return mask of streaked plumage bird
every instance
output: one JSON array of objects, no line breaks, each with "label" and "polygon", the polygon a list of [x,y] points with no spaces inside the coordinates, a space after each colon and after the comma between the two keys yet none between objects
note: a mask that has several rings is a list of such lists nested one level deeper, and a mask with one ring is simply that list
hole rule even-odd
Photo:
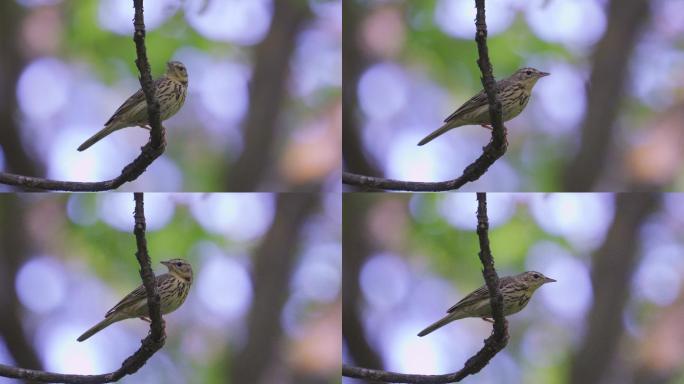
[{"label": "streaked plumage bird", "polygon": [[[502,107],[502,118],[504,122],[512,119],[520,114],[527,105],[533,87],[540,78],[551,74],[527,67],[518,70],[511,76],[497,82],[497,91]],[[480,125],[489,128],[490,123],[489,106],[486,94],[484,89],[470,99],[444,120],[445,124],[421,140],[417,145],[421,146],[452,129],[467,125]]]},{"label": "streaked plumage bird", "polygon": [[[160,113],[161,121],[168,119],[177,113],[185,102],[188,84],[188,76],[186,68],[181,62],[172,61],[167,63],[167,70],[165,75],[154,81],[155,94],[160,104]],[[146,100],[143,90],[140,89],[125,101],[105,124],[105,127],[78,147],[78,151],[83,151],[113,132],[126,127],[139,126],[145,128],[149,125]]]},{"label": "streaked plumage bird", "polygon": [[[186,261],[182,259],[174,259],[161,262],[168,268],[169,272],[155,277],[157,289],[160,297],[160,308],[163,315],[173,312],[182,305],[186,298],[193,280],[193,273],[191,265]],[[132,318],[141,318],[146,319],[149,315],[147,300],[147,295],[144,286],[141,285],[130,293],[106,313],[105,319],[88,330],[77,339],[79,342],[83,341],[112,324],[119,321]]]},{"label": "streaked plumage bird", "polygon": [[[529,271],[517,275],[504,277],[499,279],[499,287],[501,291],[503,299],[503,313],[505,317],[516,313],[520,311],[526,306],[534,292],[543,284],[557,281],[549,278],[538,272],[533,271]],[[457,320],[470,317],[479,317],[484,319],[491,318],[491,306],[489,294],[487,286],[483,286],[469,294],[448,310],[446,316],[421,331],[418,335],[422,337],[451,322]]]}]

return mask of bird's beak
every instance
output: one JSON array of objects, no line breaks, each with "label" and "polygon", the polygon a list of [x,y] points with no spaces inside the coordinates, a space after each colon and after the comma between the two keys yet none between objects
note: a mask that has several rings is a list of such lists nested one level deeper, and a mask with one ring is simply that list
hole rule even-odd
[{"label": "bird's beak", "polygon": [[545,283],[556,282],[556,280],[548,277],[545,277],[544,283],[545,281]]},{"label": "bird's beak", "polygon": [[541,77],[549,76],[551,74],[547,72],[540,72],[539,75]]},{"label": "bird's beak", "polygon": [[161,261],[161,265],[162,264],[166,266],[169,267],[169,261]]}]

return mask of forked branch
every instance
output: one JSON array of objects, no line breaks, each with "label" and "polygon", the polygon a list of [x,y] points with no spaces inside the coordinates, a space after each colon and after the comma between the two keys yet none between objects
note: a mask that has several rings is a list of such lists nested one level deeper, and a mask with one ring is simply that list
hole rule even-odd
[{"label": "forked branch", "polygon": [[489,226],[485,193],[477,193],[478,202],[477,217],[477,231],[480,247],[479,257],[483,266],[483,275],[490,294],[490,301],[494,322],[492,335],[486,339],[481,350],[467,360],[462,369],[454,373],[439,375],[429,375],[407,374],[343,365],[342,372],[343,376],[373,381],[396,383],[415,383],[419,384],[432,383],[447,383],[460,381],[467,376],[478,372],[487,365],[494,356],[508,344],[507,322],[503,315],[503,299],[499,287],[499,280],[495,267],[489,244],[488,231]]},{"label": "forked branch", "polygon": [[136,64],[141,75],[140,80],[141,86],[146,98],[150,127],[150,141],[142,148],[139,156],[123,168],[119,176],[111,180],[96,182],[80,182],[55,180],[0,172],[0,183],[21,187],[28,190],[74,191],[89,192],[112,190],[117,188],[125,183],[136,180],[152,163],[155,159],[162,155],[165,149],[164,129],[161,124],[159,103],[154,93],[150,67],[146,54],[143,0],[134,0],[135,15],[134,20],[134,39],[137,55]]},{"label": "forked branch", "polygon": [[492,66],[488,55],[487,38],[487,28],[485,16],[485,0],[475,0],[477,10],[476,19],[476,40],[479,56],[478,63],[482,76],[481,80],[488,98],[490,118],[492,123],[492,134],[490,142],[483,149],[483,153],[472,163],[465,168],[461,176],[455,179],[441,182],[424,182],[404,181],[368,176],[347,172],[343,172],[343,183],[365,189],[393,190],[402,191],[423,191],[428,192],[457,190],[467,183],[478,180],[489,168],[495,161],[504,155],[507,149],[506,131],[502,119],[502,106],[496,92],[496,84],[493,74]]}]

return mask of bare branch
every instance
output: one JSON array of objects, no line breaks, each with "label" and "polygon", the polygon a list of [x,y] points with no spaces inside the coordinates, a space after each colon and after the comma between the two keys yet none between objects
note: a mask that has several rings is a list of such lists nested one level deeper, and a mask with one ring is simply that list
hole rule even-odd
[{"label": "bare branch", "polygon": [[33,381],[61,383],[81,383],[86,384],[105,383],[117,381],[123,377],[137,372],[147,361],[150,357],[163,347],[165,339],[165,335],[161,316],[159,295],[156,291],[155,276],[152,270],[146,243],[145,233],[146,223],[144,214],[143,193],[135,193],[134,232],[136,238],[137,250],[136,255],[141,269],[140,273],[147,295],[151,321],[150,328],[150,334],[142,340],[142,344],[138,350],[124,361],[119,369],[110,373],[98,375],[83,375],[63,374],[19,368],[0,364],[0,376]]},{"label": "bare branch", "polygon": [[96,182],[85,182],[63,181],[0,172],[0,183],[20,187],[31,190],[76,191],[103,191],[116,189],[124,183],[136,180],[165,150],[164,128],[161,124],[159,103],[154,93],[150,67],[146,54],[145,41],[145,31],[143,5],[143,0],[134,0],[135,13],[134,24],[134,38],[137,56],[136,63],[141,75],[140,83],[146,98],[150,127],[150,141],[142,148],[139,156],[123,168],[119,176],[111,180]]},{"label": "bare branch", "polygon": [[493,76],[493,69],[488,55],[487,38],[487,29],[485,17],[485,0],[476,0],[476,40],[479,56],[478,63],[482,76],[481,80],[488,98],[490,118],[492,123],[492,134],[490,142],[484,148],[481,156],[465,168],[461,176],[456,179],[439,182],[422,182],[402,181],[377,177],[366,176],[347,172],[343,172],[343,183],[367,189],[411,191],[445,191],[458,189],[467,183],[478,180],[494,162],[505,154],[507,147],[506,130],[502,121],[502,110],[501,103],[496,92],[496,82]]},{"label": "bare branch", "polygon": [[485,340],[485,345],[475,355],[468,359],[461,370],[453,373],[441,375],[428,375],[406,374],[343,365],[342,376],[375,381],[398,383],[442,383],[457,382],[469,375],[475,374],[485,367],[494,356],[508,344],[507,322],[503,315],[503,299],[499,287],[499,279],[494,267],[494,263],[489,244],[488,233],[489,228],[485,193],[477,193],[478,202],[477,219],[477,231],[480,247],[479,257],[483,266],[483,276],[489,291],[494,323],[492,335]]}]

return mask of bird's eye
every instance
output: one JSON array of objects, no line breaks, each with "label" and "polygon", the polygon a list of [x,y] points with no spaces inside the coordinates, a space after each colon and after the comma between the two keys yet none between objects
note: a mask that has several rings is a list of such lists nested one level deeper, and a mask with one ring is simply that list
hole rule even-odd
[{"label": "bird's eye", "polygon": [[526,73],[526,75],[530,76],[532,73],[532,71],[528,70],[524,73]]},{"label": "bird's eye", "polygon": [[180,262],[178,262],[174,264],[178,267],[181,267],[182,265],[182,263]]},{"label": "bird's eye", "polygon": [[540,275],[536,273],[534,275],[533,273],[533,277],[536,279],[539,279],[540,277]]}]

